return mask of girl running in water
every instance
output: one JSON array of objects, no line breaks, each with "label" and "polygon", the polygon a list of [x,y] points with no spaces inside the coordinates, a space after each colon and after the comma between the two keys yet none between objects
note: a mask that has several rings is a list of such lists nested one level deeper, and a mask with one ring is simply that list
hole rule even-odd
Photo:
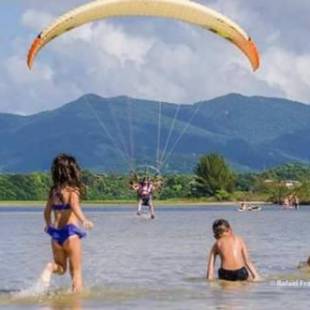
[{"label": "girl running in water", "polygon": [[69,268],[72,279],[72,292],[79,292],[83,286],[82,282],[81,261],[81,243],[80,239],[86,235],[85,231],[81,230],[79,226],[81,224],[85,229],[89,229],[93,228],[93,223],[86,218],[80,207],[80,195],[83,189],[83,185],[80,179],[80,169],[74,157],[65,154],[61,154],[54,159],[51,169],[53,184],[50,190],[49,197],[44,212],[44,217],[46,225],[45,232],[51,236],[51,244],[53,255],[53,261],[48,263],[40,278],[47,287],[49,284],[51,276],[54,273],[61,275],[65,274],[67,267],[67,263],[69,263]]}]

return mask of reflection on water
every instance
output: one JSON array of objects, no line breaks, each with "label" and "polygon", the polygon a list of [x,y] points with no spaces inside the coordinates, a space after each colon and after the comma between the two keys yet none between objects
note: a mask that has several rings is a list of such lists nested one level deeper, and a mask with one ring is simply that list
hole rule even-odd
[{"label": "reflection on water", "polygon": [[[87,309],[91,308],[128,309],[230,309],[294,308],[303,309],[308,305],[308,292],[310,288],[310,269],[303,265],[297,270],[299,262],[305,260],[310,253],[306,237],[310,231],[307,219],[310,214],[310,210],[305,207],[298,211],[286,212],[274,207],[267,207],[261,212],[254,213],[236,212],[235,207],[194,208],[180,209],[172,208],[158,209],[156,221],[136,217],[133,208],[105,209],[91,208],[86,211],[96,224],[95,228],[83,242],[84,250],[84,265],[85,291],[79,295],[74,295],[69,292],[70,286],[70,276],[54,277],[51,289],[47,292],[40,292],[36,286],[37,278],[45,264],[51,256],[48,236],[43,233],[42,213],[40,209],[33,210],[13,208],[0,209],[0,233],[1,237],[0,250],[0,305],[10,309],[28,308],[33,309]],[[219,217],[227,218],[236,232],[243,236],[248,244],[252,257],[265,279],[259,283],[230,283],[222,281],[205,281],[206,263],[208,252],[213,242],[211,227],[212,222]]]}]

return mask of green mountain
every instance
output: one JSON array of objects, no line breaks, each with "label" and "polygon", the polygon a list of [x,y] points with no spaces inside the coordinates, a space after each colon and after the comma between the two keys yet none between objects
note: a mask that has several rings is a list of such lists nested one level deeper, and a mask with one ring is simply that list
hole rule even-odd
[{"label": "green mountain", "polygon": [[0,172],[23,172],[48,170],[52,159],[58,152],[69,152],[76,156],[85,168],[109,172],[124,172],[138,165],[162,166],[161,170],[168,172],[191,172],[195,163],[201,154],[212,152],[219,152],[237,169],[260,170],[291,161],[310,162],[310,152],[307,146],[310,141],[310,107],[304,104],[282,99],[258,97],[247,97],[236,94],[230,94],[213,100],[184,105],[135,99],[127,97],[104,98],[94,95],[86,95],[55,110],[28,116],[0,114]]}]

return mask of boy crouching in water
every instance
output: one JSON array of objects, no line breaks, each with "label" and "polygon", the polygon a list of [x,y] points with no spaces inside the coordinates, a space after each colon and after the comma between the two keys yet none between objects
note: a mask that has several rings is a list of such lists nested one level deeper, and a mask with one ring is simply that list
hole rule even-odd
[{"label": "boy crouching in water", "polygon": [[230,281],[241,281],[252,280],[257,281],[261,279],[257,272],[249,257],[247,247],[242,239],[233,233],[229,223],[223,219],[218,219],[213,224],[213,231],[215,239],[217,240],[214,244],[209,255],[207,276],[208,280],[214,280],[214,271],[216,256],[219,255],[221,259],[221,266],[218,272],[218,279]]}]

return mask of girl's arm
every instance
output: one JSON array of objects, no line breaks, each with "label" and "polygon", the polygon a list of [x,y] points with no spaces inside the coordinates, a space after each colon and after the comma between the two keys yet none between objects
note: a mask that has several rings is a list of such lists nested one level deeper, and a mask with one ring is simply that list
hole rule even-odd
[{"label": "girl's arm", "polygon": [[209,254],[208,264],[207,275],[207,279],[210,280],[214,280],[214,273],[216,257],[217,253],[216,248],[216,244],[214,244]]},{"label": "girl's arm", "polygon": [[254,281],[258,281],[262,279],[261,278],[256,269],[249,256],[247,247],[245,243],[242,239],[240,239],[242,248],[242,253],[246,267],[249,270]]},{"label": "girl's arm", "polygon": [[44,211],[44,217],[45,223],[47,227],[50,226],[51,226],[52,222],[52,204],[50,199],[49,198],[45,206]]},{"label": "girl's arm", "polygon": [[92,229],[94,225],[93,224],[92,222],[88,220],[82,211],[80,207],[80,201],[78,192],[74,191],[73,190],[70,194],[70,198],[69,200],[71,208],[73,212],[78,219],[86,229]]},{"label": "girl's arm", "polygon": [[50,225],[51,227],[51,222],[52,204],[51,199],[48,199],[48,200],[45,207],[44,212],[44,218],[46,226],[45,231]]}]

